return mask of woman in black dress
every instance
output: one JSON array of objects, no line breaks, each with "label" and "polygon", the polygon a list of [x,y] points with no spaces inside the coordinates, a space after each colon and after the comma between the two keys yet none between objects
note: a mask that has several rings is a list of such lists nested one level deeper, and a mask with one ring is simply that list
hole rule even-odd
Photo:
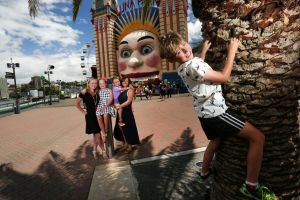
[{"label": "woman in black dress", "polygon": [[[98,159],[97,152],[97,146],[99,145],[102,150],[102,155],[104,159],[107,159],[107,155],[105,149],[104,144],[101,137],[100,136],[100,127],[99,127],[97,118],[96,113],[96,109],[99,101],[98,88],[98,83],[97,79],[92,78],[87,81],[87,88],[82,91],[79,95],[79,96],[76,100],[76,107],[85,115],[86,125],[86,134],[93,134],[93,153],[94,159]],[[80,106],[82,100],[84,104],[84,109]]]},{"label": "woman in black dress", "polygon": [[[131,89],[125,90],[119,95],[118,99],[120,104],[117,108],[122,108],[122,118],[125,125],[125,126],[120,127],[118,123],[116,123],[115,125],[114,132],[114,136],[117,140],[125,142],[124,149],[129,154],[132,150],[132,145],[136,145],[141,143],[140,142],[134,116],[132,110],[132,103],[134,95],[134,90],[130,88]],[[121,80],[121,84],[123,88],[128,88],[131,83],[130,79],[128,78],[124,78]],[[119,116],[118,115],[116,121],[118,122],[119,120]]]}]

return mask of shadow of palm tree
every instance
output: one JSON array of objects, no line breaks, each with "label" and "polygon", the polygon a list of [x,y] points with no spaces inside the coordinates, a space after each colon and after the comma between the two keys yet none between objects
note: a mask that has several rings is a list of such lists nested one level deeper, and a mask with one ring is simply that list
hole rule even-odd
[{"label": "shadow of palm tree", "polygon": [[35,172],[31,174],[25,174],[14,170],[12,164],[4,164],[0,165],[0,199],[6,199],[21,200],[25,199],[40,200],[56,199],[54,200],[67,199],[78,200],[87,199],[95,165],[101,161],[95,161],[91,154],[92,148],[86,140],[82,145],[78,147],[71,158],[66,158],[61,154],[51,151],[46,155],[44,161],[39,166]]},{"label": "shadow of palm tree", "polygon": [[130,160],[139,158],[144,157],[149,157],[153,156],[153,152],[152,154],[153,149],[152,142],[151,140],[154,134],[152,134],[147,136],[140,141],[141,144],[135,147],[132,153],[128,154],[125,153],[120,151],[120,148],[123,146],[118,146],[115,150],[114,155],[114,159],[121,160]]},{"label": "shadow of palm tree", "polygon": [[[164,199],[195,199],[199,200],[208,198],[207,195],[206,185],[200,184],[197,180],[196,171],[194,167],[194,164],[200,154],[188,154],[175,157],[170,157],[166,159],[161,159],[132,165],[133,174],[137,180],[139,196],[141,200]],[[166,155],[190,149],[195,148],[194,139],[191,128],[187,127],[176,141],[158,153],[157,155]],[[143,149],[147,149],[151,150],[152,142],[147,142],[144,147],[138,149],[134,157],[139,157],[138,154],[144,154]],[[148,156],[151,157],[151,151],[149,151]]]}]

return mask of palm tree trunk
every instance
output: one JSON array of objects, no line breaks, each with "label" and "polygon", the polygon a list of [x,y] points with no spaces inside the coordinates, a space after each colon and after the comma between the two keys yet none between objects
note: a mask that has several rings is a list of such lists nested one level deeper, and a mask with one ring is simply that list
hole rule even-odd
[{"label": "palm tree trunk", "polygon": [[[300,4],[298,0],[244,0],[237,1],[215,0],[192,0],[193,13],[202,21],[204,38],[210,39],[212,43],[212,51],[207,55],[208,63],[217,70],[225,60],[226,52],[226,43],[230,37],[235,36],[242,38],[242,40],[229,83],[224,86],[224,94],[228,105],[262,131],[266,137],[263,162],[259,182],[267,186],[282,199],[300,199],[300,149],[298,111],[298,102],[300,91],[300,66],[299,62],[300,38]],[[248,148],[247,142],[239,138],[235,137],[223,142],[216,155],[214,165],[216,172],[214,178],[215,182],[213,190],[217,199],[246,199],[238,192],[246,176],[246,156]]]}]

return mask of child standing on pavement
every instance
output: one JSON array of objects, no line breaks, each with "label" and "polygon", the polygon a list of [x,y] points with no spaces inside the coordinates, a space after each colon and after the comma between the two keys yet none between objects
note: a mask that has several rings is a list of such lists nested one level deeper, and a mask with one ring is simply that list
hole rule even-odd
[{"label": "child standing on pavement", "polygon": [[99,95],[99,101],[96,113],[98,120],[99,125],[102,131],[102,136],[104,143],[105,143],[108,130],[108,115],[114,115],[114,111],[112,107],[113,99],[112,91],[108,88],[106,86],[106,82],[104,79],[100,79],[99,82],[99,88],[100,86]]},{"label": "child standing on pavement", "polygon": [[[112,87],[114,103],[115,108],[116,108],[120,105],[118,99],[119,96],[122,91],[122,87],[120,85],[120,81],[118,77],[113,77],[112,81],[113,83],[113,87]],[[122,108],[118,108],[120,109],[117,109],[117,113],[119,117],[119,122],[118,122],[120,126],[124,126],[125,124],[123,123],[122,116]]]},{"label": "child standing on pavement", "polygon": [[267,197],[269,199],[275,199],[275,194],[264,186],[259,185],[258,180],[263,154],[263,147],[265,138],[262,132],[246,121],[240,116],[229,110],[222,94],[221,83],[227,82],[230,76],[232,70],[234,58],[239,44],[239,40],[235,38],[231,39],[228,48],[227,59],[224,68],[221,72],[213,70],[204,60],[207,51],[210,46],[208,41],[205,42],[200,58],[194,57],[190,46],[178,33],[170,32],[160,37],[160,51],[161,57],[174,62],[175,61],[181,63],[177,70],[179,75],[185,84],[193,98],[193,103],[202,127],[207,137],[210,141],[204,154],[202,169],[200,173],[203,180],[211,174],[209,168],[214,155],[220,143],[220,139],[236,135],[249,140],[249,146],[247,160],[247,175],[246,180],[240,189],[241,193],[249,197],[263,199]]}]

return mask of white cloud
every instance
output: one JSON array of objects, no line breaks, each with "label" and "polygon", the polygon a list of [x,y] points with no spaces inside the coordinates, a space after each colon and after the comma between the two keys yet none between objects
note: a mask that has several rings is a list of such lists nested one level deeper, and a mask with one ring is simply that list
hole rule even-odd
[{"label": "white cloud", "polygon": [[[4,77],[5,72],[12,70],[5,67],[12,57],[13,62],[19,62],[21,67],[16,69],[17,83],[28,83],[33,75],[42,75],[49,64],[55,65],[54,73],[50,78],[55,80],[59,79],[67,81],[80,80],[84,79],[80,66],[80,53],[77,45],[80,45],[79,38],[82,32],[71,27],[68,23],[71,23],[71,16],[65,16],[59,15],[54,12],[56,10],[68,11],[66,6],[71,6],[71,4],[65,5],[62,9],[60,3],[70,3],[70,0],[43,0],[38,15],[35,19],[31,19],[28,12],[28,2],[23,0],[18,0],[14,1],[0,1],[0,73],[0,77]],[[12,84],[12,79],[8,81]]]},{"label": "white cloud", "polygon": [[[85,79],[82,74],[82,70],[80,67],[80,52],[76,53],[63,53],[47,55],[42,54],[38,54],[34,56],[18,55],[12,58],[13,63],[20,63],[20,68],[16,68],[16,75],[18,83],[28,83],[31,79],[32,76],[39,76],[44,75],[44,73],[47,69],[48,65],[53,65],[55,67],[51,76],[51,80],[57,80],[72,81]],[[4,59],[1,54],[0,59],[6,61],[2,63],[1,62],[1,66],[5,65],[5,69],[2,68],[3,74],[5,74],[4,71],[8,72],[12,72],[12,69],[6,68],[6,62],[10,62],[10,57],[7,55]],[[95,63],[95,57],[89,57],[89,66]],[[91,76],[91,72],[88,70],[88,76]],[[12,79],[8,81],[12,84]]]},{"label": "white cloud", "polygon": [[196,47],[200,42],[202,39],[202,33],[201,29],[202,27],[202,23],[198,20],[200,19],[195,18],[193,13],[192,11],[192,7],[191,0],[188,1],[189,6],[188,13],[188,33],[189,43],[190,43],[192,47]]},{"label": "white cloud", "polygon": [[46,9],[40,9],[39,16],[34,19],[30,18],[28,13],[26,1],[21,1],[21,3],[11,3],[5,6],[0,5],[0,20],[1,28],[8,32],[8,36],[20,38],[24,40],[30,39],[39,45],[44,45],[50,42],[58,42],[64,46],[77,44],[78,37],[81,32],[72,28],[67,24],[68,20],[63,16],[58,16],[51,12],[42,12]]},{"label": "white cloud", "polygon": [[67,7],[65,7],[60,10],[65,13],[69,12],[70,9]]},{"label": "white cloud", "polygon": [[202,23],[198,20],[194,22],[188,22],[188,28],[189,42],[192,46],[196,46],[199,45],[199,44],[202,39],[202,33],[201,29],[202,27]]},{"label": "white cloud", "polygon": [[81,18],[77,21],[80,21],[77,23],[82,24],[87,24],[88,22],[86,19],[82,18]]}]

